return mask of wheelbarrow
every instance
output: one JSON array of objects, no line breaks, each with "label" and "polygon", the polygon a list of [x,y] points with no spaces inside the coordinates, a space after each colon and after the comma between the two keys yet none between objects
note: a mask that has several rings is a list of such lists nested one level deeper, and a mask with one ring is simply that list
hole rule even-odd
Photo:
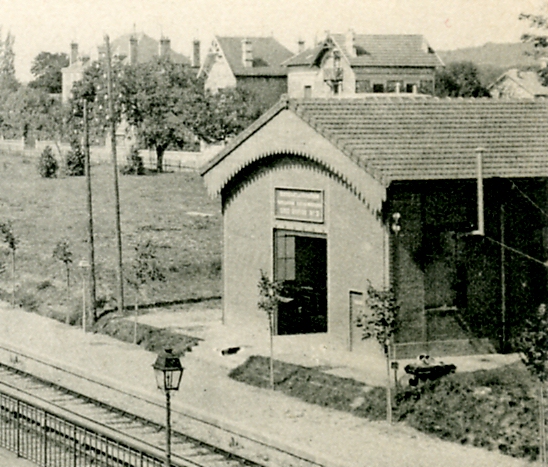
[{"label": "wheelbarrow", "polygon": [[417,358],[417,362],[406,365],[404,369],[407,374],[411,376],[408,381],[410,386],[416,386],[420,383],[424,383],[428,381],[433,381],[450,374],[454,373],[457,367],[453,364],[446,364],[441,361],[437,361],[433,358],[427,355],[421,355]]}]

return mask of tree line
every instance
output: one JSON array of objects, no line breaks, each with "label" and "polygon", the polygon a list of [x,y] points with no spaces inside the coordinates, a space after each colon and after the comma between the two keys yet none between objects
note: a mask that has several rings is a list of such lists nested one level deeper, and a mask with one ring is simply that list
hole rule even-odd
[{"label": "tree line", "polygon": [[112,61],[112,96],[108,91],[106,59],[101,59],[88,63],[83,73],[83,78],[74,84],[69,102],[65,104],[61,103],[62,69],[69,65],[68,54],[42,52],[35,57],[31,69],[34,79],[27,84],[20,84],[15,77],[13,45],[14,39],[9,33],[4,40],[0,38],[0,132],[8,139],[33,137],[38,139],[69,142],[82,132],[83,102],[86,101],[89,115],[88,124],[91,142],[103,143],[110,127],[109,99],[112,99],[117,126],[132,134],[138,147],[156,151],[158,169],[161,170],[163,155],[166,150],[189,149],[203,141],[210,144],[224,141],[239,133],[266,110],[260,98],[249,89],[233,88],[213,93],[206,89],[203,81],[189,65],[174,63],[167,59],[160,58],[144,63],[129,66],[116,57]]}]

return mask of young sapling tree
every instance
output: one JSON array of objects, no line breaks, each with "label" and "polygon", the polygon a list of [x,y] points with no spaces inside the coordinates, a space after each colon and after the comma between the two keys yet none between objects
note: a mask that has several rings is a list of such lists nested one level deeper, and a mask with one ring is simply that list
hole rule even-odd
[{"label": "young sapling tree", "polygon": [[[53,250],[53,258],[59,260],[65,265],[66,283],[66,289],[67,307],[70,301],[70,268],[73,261],[73,255],[68,240],[64,239],[57,243]],[[69,314],[67,311],[66,319],[66,323],[69,324]]]},{"label": "young sapling tree", "polygon": [[135,298],[134,329],[133,343],[137,343],[137,317],[139,305],[139,295],[144,299],[146,295],[145,289],[145,285],[154,281],[165,281],[165,276],[158,262],[157,251],[157,246],[149,239],[145,241],[139,241],[134,247],[135,252],[133,261],[130,266],[127,279],[130,286],[134,288],[136,294]]},{"label": "young sapling tree", "polygon": [[516,342],[520,353],[521,360],[527,368],[531,375],[538,380],[539,402],[539,421],[540,455],[542,466],[546,466],[546,441],[544,403],[544,393],[543,388],[548,378],[547,361],[548,363],[548,311],[545,304],[541,304],[536,311],[530,318],[525,320],[525,325]]},{"label": "young sapling tree", "polygon": [[12,289],[12,306],[15,306],[15,287],[16,289],[15,280],[16,273],[15,268],[15,254],[19,241],[17,237],[15,236],[11,222],[8,221],[0,223],[0,233],[2,236],[4,243],[6,243],[10,251],[11,255]]},{"label": "young sapling tree", "polygon": [[357,325],[362,328],[362,339],[375,338],[381,346],[384,352],[386,360],[387,374],[386,400],[387,408],[387,420],[391,425],[392,421],[392,402],[390,382],[390,375],[391,355],[390,350],[397,327],[397,315],[399,310],[399,306],[394,293],[391,289],[376,289],[370,282],[367,291],[367,296],[366,303],[368,309],[364,310],[357,318]]},{"label": "young sapling tree", "polygon": [[280,282],[271,280],[265,272],[261,269],[260,274],[260,279],[258,284],[259,292],[259,297],[258,308],[267,313],[269,325],[270,349],[270,362],[269,377],[270,389],[274,389],[273,346],[274,324],[275,313],[276,313],[281,297],[282,284]]}]

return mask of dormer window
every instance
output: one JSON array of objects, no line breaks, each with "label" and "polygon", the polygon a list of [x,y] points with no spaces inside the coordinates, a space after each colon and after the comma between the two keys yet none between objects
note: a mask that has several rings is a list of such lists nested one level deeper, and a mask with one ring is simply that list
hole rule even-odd
[{"label": "dormer window", "polygon": [[340,54],[338,51],[334,51],[333,54],[333,65],[335,69],[340,69],[341,67],[341,59]]}]

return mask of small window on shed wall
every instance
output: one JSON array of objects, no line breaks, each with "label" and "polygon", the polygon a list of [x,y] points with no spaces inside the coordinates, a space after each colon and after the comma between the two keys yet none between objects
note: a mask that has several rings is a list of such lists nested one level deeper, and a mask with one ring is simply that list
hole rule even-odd
[{"label": "small window on shed wall", "polygon": [[370,93],[371,91],[371,87],[370,80],[357,80],[356,83],[356,87],[355,92],[358,93]]},{"label": "small window on shed wall", "polygon": [[385,92],[385,88],[384,84],[380,83],[374,83],[373,86],[373,92],[376,93],[383,93]]},{"label": "small window on shed wall", "polygon": [[305,85],[304,88],[304,98],[311,98],[312,96],[312,86],[308,85]]}]

